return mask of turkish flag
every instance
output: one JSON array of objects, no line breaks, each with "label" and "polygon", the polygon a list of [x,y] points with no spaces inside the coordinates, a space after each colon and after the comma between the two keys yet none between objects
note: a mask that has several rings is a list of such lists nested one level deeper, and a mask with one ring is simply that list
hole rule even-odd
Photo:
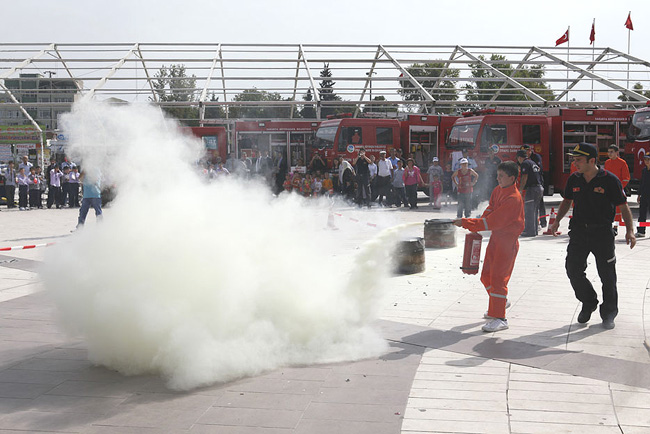
[{"label": "turkish flag", "polygon": [[632,21],[631,20],[631,11],[628,15],[627,19],[625,23],[625,27],[629,29],[630,30],[634,30]]},{"label": "turkish flag", "polygon": [[567,30],[560,38],[556,40],[556,46],[565,43],[569,41],[569,31],[567,28]]},{"label": "turkish flag", "polygon": [[589,39],[590,41],[590,45],[594,43],[595,39],[595,21],[592,25],[591,31]]}]

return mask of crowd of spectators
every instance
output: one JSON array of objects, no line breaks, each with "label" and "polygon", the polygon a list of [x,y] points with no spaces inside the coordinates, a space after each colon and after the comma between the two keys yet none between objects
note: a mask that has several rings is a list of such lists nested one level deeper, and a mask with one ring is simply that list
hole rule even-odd
[{"label": "crowd of spectators", "polygon": [[0,195],[5,198],[6,204],[9,209],[16,207],[16,192],[18,196],[18,207],[20,211],[55,207],[59,209],[66,207],[75,208],[80,207],[80,176],[79,169],[74,163],[64,162],[60,164],[52,159],[49,166],[44,169],[31,163],[26,155],[16,167],[14,161],[9,161],[5,169],[0,174],[0,187],[4,187]]},{"label": "crowd of spectators", "polygon": [[[368,155],[361,147],[356,157],[350,160],[342,156],[332,161],[330,168],[320,154],[314,153],[306,166],[290,166],[283,153],[277,152],[271,157],[267,151],[251,157],[243,151],[238,159],[234,153],[229,154],[225,162],[218,158],[214,164],[207,162],[201,163],[201,170],[205,178],[209,180],[225,176],[260,180],[268,184],[276,195],[288,191],[307,197],[338,196],[358,206],[407,207],[414,210],[418,208],[417,194],[419,189],[428,193],[430,206],[436,209],[451,205],[452,200],[459,200],[459,211],[469,215],[470,209],[475,209],[480,201],[487,200],[496,183],[496,167],[501,161],[496,155],[497,150],[492,148],[483,166],[485,178],[473,170],[479,165],[464,150],[455,161],[446,161],[444,168],[437,157],[433,157],[431,162],[418,164],[414,155],[404,157],[401,149],[389,149],[390,155],[383,151],[379,153],[379,159],[374,155]],[[465,166],[471,175],[468,186],[460,185],[465,178]],[[472,188],[478,183],[476,191]]]}]

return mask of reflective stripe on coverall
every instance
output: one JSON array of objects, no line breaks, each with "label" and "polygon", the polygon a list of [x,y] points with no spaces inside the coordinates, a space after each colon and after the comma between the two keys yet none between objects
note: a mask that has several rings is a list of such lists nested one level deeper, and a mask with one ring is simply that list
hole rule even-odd
[{"label": "reflective stripe on coverall", "polygon": [[525,220],[523,200],[520,193],[514,184],[505,188],[498,186],[493,190],[488,207],[480,218],[462,218],[463,227],[473,232],[484,231],[492,231],[486,251],[481,277],[481,281],[489,295],[489,302],[488,315],[495,318],[505,318],[505,309],[508,291],[507,286],[513,269],[519,246],[518,237],[524,229]]}]

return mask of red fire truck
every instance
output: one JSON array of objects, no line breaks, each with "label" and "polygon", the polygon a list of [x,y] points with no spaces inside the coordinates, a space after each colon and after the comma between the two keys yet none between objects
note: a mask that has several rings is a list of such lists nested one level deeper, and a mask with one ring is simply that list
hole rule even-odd
[{"label": "red fire truck", "polygon": [[304,121],[300,120],[290,121],[279,121],[266,120],[262,121],[237,121],[234,125],[234,151],[239,159],[245,153],[249,158],[254,158],[268,151],[270,157],[277,158],[278,153],[289,156],[290,160],[291,170],[303,171],[311,156],[317,130],[320,123],[316,121]]},{"label": "red fire truck", "polygon": [[206,152],[206,158],[214,164],[219,156],[224,163],[226,160],[228,149],[227,133],[225,127],[216,126],[214,127],[183,127],[182,130],[190,133],[196,137],[202,139]]},{"label": "red fire truck", "polygon": [[441,157],[445,151],[444,143],[454,122],[459,116],[437,115],[410,115],[405,119],[353,118],[349,117],[328,120],[321,123],[316,135],[316,142],[315,146],[324,157],[330,167],[333,160],[341,156],[352,161],[357,155],[360,147],[364,147],[369,155],[375,155],[377,158],[380,151],[385,151],[390,154],[390,148],[402,149],[404,158],[412,153],[416,164],[425,172],[434,156]]},{"label": "red fire truck", "polygon": [[638,189],[641,177],[641,173],[644,167],[644,156],[650,153],[650,106],[636,110],[631,117],[628,133],[628,141],[625,151],[625,157],[630,167],[631,176],[631,180],[629,184],[631,190],[635,191]]},{"label": "red fire truck", "polygon": [[615,144],[622,149],[626,149],[628,121],[633,112],[629,110],[550,108],[544,115],[500,114],[494,109],[480,111],[476,116],[469,115],[456,121],[446,144],[447,151],[466,149],[479,165],[479,172],[490,145],[497,145],[498,155],[502,160],[514,160],[516,151],[524,144],[530,145],[536,152],[542,156],[547,194],[551,194],[555,191],[562,191],[570,174],[570,158],[565,154],[581,141],[596,144],[599,150],[601,163],[606,160],[608,145]]}]

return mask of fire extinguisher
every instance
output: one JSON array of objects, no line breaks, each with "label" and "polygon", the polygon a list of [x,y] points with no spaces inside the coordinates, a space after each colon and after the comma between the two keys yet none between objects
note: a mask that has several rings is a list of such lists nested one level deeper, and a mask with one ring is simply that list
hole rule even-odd
[{"label": "fire extinguisher", "polygon": [[465,239],[464,254],[461,269],[465,274],[477,274],[479,267],[482,239],[483,237],[478,233],[471,232],[466,235]]}]

